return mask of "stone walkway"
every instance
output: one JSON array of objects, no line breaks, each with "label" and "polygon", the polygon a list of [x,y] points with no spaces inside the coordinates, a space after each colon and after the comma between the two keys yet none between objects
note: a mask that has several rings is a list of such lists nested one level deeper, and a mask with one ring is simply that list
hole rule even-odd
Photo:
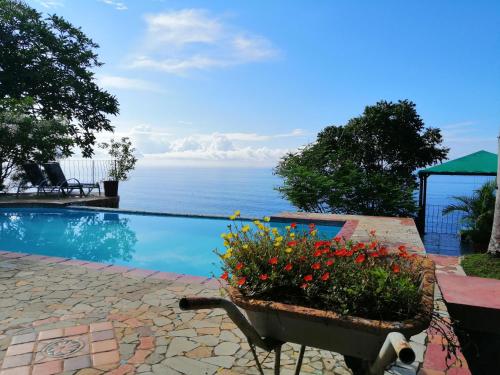
[{"label": "stone walkway", "polygon": [[[257,374],[249,347],[242,334],[221,310],[190,312],[181,311],[178,307],[179,298],[186,295],[216,296],[220,293],[213,285],[158,279],[146,272],[132,272],[126,277],[120,267],[99,268],[99,264],[75,265],[63,259],[28,256],[17,258],[11,253],[2,253],[0,259],[0,375],[21,374],[43,375],[58,373],[83,375],[110,374]],[[350,375],[341,355],[319,350],[307,349],[302,374],[329,374]],[[286,345],[282,354],[283,374],[291,374],[298,349],[297,345]],[[264,361],[264,368],[270,372],[274,358],[272,354]],[[258,351],[262,361],[268,353]]]}]

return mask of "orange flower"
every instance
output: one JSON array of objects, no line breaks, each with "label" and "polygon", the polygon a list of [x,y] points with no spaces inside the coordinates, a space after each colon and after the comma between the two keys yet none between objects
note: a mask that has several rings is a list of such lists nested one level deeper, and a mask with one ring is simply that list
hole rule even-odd
[{"label": "orange flower", "polygon": [[394,273],[398,273],[400,272],[400,268],[399,265],[395,264],[392,265],[392,270]]},{"label": "orange flower", "polygon": [[304,281],[309,282],[313,280],[313,276],[310,274],[307,275],[303,277]]},{"label": "orange flower", "polygon": [[241,270],[243,268],[243,264],[242,263],[238,263],[235,268],[237,269],[235,270]]},{"label": "orange flower", "polygon": [[264,281],[268,279],[268,275],[266,274],[262,274],[259,276],[260,280]]},{"label": "orange flower", "polygon": [[366,257],[365,256],[364,254],[360,254],[355,258],[355,262],[358,263],[362,263],[364,262]]},{"label": "orange flower", "polygon": [[226,280],[228,279],[228,273],[226,270],[220,277],[221,279]]},{"label": "orange flower", "polygon": [[321,268],[321,264],[319,263],[313,263],[311,267],[311,268],[315,270],[319,270]]},{"label": "orange flower", "polygon": [[333,265],[334,264],[334,260],[332,259],[330,259],[326,261],[326,265],[329,266]]},{"label": "orange flower", "polygon": [[293,267],[291,263],[289,263],[283,268],[287,271],[290,271]]},{"label": "orange flower", "polygon": [[246,277],[242,277],[238,280],[237,284],[240,286],[243,286],[241,285],[245,284],[246,280]]},{"label": "orange flower", "polygon": [[269,264],[274,265],[276,265],[278,262],[278,258],[276,257],[274,257],[269,260]]},{"label": "orange flower", "polygon": [[327,271],[326,273],[321,276],[321,280],[326,281],[329,279],[330,275]]}]

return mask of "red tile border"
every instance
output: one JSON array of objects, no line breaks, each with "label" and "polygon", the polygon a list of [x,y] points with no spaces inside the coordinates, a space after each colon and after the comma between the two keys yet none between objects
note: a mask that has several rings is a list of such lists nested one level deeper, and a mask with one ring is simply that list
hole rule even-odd
[{"label": "red tile border", "polygon": [[350,239],[353,234],[359,223],[359,221],[357,220],[347,220],[342,227],[338,235],[346,240]]},{"label": "red tile border", "polygon": [[136,268],[124,273],[123,272],[123,276],[129,277],[133,277],[144,278],[148,277],[156,273],[158,273],[158,271],[154,271],[145,269],[140,269]]}]

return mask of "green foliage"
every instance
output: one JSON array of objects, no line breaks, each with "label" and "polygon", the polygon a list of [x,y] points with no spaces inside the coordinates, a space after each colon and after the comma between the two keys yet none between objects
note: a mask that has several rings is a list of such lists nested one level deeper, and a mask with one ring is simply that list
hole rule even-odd
[{"label": "green foliage", "polygon": [[120,181],[127,180],[129,172],[133,170],[138,159],[134,156],[135,148],[132,147],[132,143],[128,137],[123,137],[120,142],[111,139],[110,143],[103,143],[99,144],[99,147],[108,150],[109,155],[114,159],[114,163],[109,173],[109,177],[113,180]]},{"label": "green foliage", "polygon": [[493,180],[486,183],[474,192],[472,196],[457,196],[453,197],[457,202],[444,208],[443,213],[445,215],[454,212],[463,212],[465,214],[461,220],[466,228],[460,231],[462,240],[477,244],[485,244],[485,250],[490,239],[493,223],[496,194],[496,181]]},{"label": "green foliage", "polygon": [[222,258],[222,278],[228,280],[231,285],[239,288],[242,294],[255,298],[304,306],[336,312],[345,315],[351,315],[373,319],[399,321],[414,317],[419,312],[421,299],[420,283],[421,267],[420,258],[409,255],[404,247],[391,252],[378,242],[373,235],[370,243],[356,243],[336,237],[332,239],[324,239],[312,224],[308,231],[301,231],[292,224],[284,232],[258,221],[254,221],[253,225],[248,222],[230,225],[228,233],[223,233],[226,249],[225,253],[215,252]]},{"label": "green foliage", "polygon": [[500,257],[489,254],[471,254],[465,256],[461,263],[461,267],[462,266],[467,275],[487,278],[491,278],[500,280]]},{"label": "green foliage", "polygon": [[397,103],[382,101],[373,106],[367,106],[361,116],[352,119],[344,126],[329,126],[319,133],[315,142],[306,146],[298,152],[286,154],[274,171],[284,179],[283,186],[278,188],[282,195],[300,209],[304,211],[396,216],[413,216],[416,211],[416,204],[412,195],[418,184],[413,171],[446,158],[448,149],[441,147],[442,139],[439,129],[426,128],[416,111],[414,103],[404,100]]},{"label": "green foliage", "polygon": [[17,106],[11,105],[10,111],[0,110],[0,190],[5,189],[6,180],[16,172],[17,167],[27,162],[43,163],[52,160],[57,156],[67,156],[71,155],[71,148],[73,145],[73,140],[69,132],[69,128],[67,122],[55,119],[39,119],[25,114],[25,106],[21,104]]},{"label": "green foliage", "polygon": [[[62,18],[55,15],[45,17],[21,1],[9,0],[0,0],[0,99],[16,99],[33,98],[33,104],[29,109],[28,113],[40,119],[52,120],[58,118],[65,119],[70,133],[86,157],[91,156],[95,138],[94,132],[113,130],[107,115],[118,113],[118,103],[116,98],[97,86],[94,77],[94,70],[101,65],[95,52],[98,45],[85,35],[80,28],[76,28]],[[5,108],[0,102],[0,110]]]}]

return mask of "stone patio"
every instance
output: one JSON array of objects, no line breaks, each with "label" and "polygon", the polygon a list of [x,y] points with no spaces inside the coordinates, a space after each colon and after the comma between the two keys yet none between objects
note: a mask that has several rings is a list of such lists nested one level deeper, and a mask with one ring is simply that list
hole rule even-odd
[{"label": "stone patio", "polygon": [[[179,298],[185,295],[216,296],[220,293],[214,285],[196,280],[187,283],[172,274],[172,281],[162,274],[157,278],[136,272],[124,277],[122,268],[112,267],[96,270],[96,264],[76,265],[67,260],[32,256],[15,257],[15,253],[2,253],[0,257],[0,347],[1,375],[24,374],[40,375],[57,373],[86,375],[107,374],[257,374],[249,347],[240,331],[226,316],[223,310],[185,312],[178,308]],[[311,349],[307,349],[302,374],[350,374],[339,354]],[[83,343],[82,348],[67,355],[52,357],[43,354],[48,344],[69,338]],[[285,345],[282,355],[283,374],[291,374],[298,352],[298,345]],[[266,360],[267,352],[258,351],[266,369],[271,369],[274,359],[272,353]],[[65,342],[58,350],[68,350],[66,346],[79,344]],[[118,348],[112,343],[116,340]]]}]

